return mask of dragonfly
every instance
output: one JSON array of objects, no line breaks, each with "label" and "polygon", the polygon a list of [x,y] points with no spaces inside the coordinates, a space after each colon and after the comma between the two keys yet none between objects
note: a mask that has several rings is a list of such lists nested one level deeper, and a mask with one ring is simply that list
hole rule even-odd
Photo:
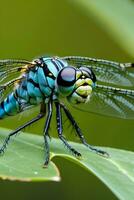
[{"label": "dragonfly", "polygon": [[11,59],[5,60],[0,60],[0,120],[2,120],[6,117],[12,116],[39,105],[41,107],[38,115],[23,125],[12,131],[5,139],[0,149],[0,154],[4,153],[11,137],[28,126],[38,121],[46,116],[43,132],[44,141],[45,157],[44,166],[48,166],[50,159],[50,151],[49,142],[50,136],[49,131],[54,105],[56,109],[56,120],[58,137],[71,152],[75,157],[81,157],[81,153],[72,147],[68,142],[63,134],[62,112],[66,115],[71,124],[75,129],[77,135],[82,143],[91,151],[103,156],[108,156],[108,153],[92,145],[88,144],[80,128],[69,110],[65,104],[65,100],[75,108],[88,112],[114,117],[126,119],[134,119],[134,63],[121,63],[100,59],[77,56],[68,56],[62,57],[52,56],[43,56],[32,61],[22,60],[15,60]]}]

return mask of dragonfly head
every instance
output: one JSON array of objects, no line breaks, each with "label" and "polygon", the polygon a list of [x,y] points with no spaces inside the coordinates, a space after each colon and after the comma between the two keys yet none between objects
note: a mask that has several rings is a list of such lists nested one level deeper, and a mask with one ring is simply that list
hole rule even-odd
[{"label": "dragonfly head", "polygon": [[92,88],[95,86],[96,78],[93,72],[90,68],[84,67],[80,67],[79,69],[71,66],[69,66],[64,68],[59,72],[59,73],[56,80],[56,83],[58,91],[62,96],[67,97],[68,101],[75,104],[78,103],[83,103],[87,102],[90,98],[91,92],[92,92]]}]

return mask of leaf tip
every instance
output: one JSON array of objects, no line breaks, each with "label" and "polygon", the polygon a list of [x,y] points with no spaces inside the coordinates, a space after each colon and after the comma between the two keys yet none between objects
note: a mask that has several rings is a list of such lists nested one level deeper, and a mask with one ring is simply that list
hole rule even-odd
[{"label": "leaf tip", "polygon": [[52,181],[58,182],[61,181],[61,177],[60,176],[56,176],[52,178]]}]

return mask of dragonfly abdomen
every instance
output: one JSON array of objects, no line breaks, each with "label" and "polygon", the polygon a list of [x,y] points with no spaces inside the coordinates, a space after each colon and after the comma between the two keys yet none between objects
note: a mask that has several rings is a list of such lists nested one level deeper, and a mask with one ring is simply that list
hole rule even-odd
[{"label": "dragonfly abdomen", "polygon": [[2,102],[0,104],[0,119],[5,117],[14,115],[19,112],[20,107],[18,102],[16,98],[14,93],[12,91],[12,93],[8,95],[6,99]]}]

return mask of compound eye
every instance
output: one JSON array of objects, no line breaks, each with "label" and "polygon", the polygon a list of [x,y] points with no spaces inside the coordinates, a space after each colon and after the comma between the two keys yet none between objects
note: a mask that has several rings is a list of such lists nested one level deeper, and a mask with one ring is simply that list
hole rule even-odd
[{"label": "compound eye", "polygon": [[60,86],[64,86],[62,87],[66,86],[64,87],[69,86],[75,85],[74,84],[76,80],[76,69],[72,67],[66,67],[62,69],[59,73],[57,79],[57,84]]},{"label": "compound eye", "polygon": [[80,67],[81,70],[86,72],[88,75],[90,79],[91,77],[91,79],[95,84],[96,80],[96,77],[94,73],[91,68],[87,67]]}]

